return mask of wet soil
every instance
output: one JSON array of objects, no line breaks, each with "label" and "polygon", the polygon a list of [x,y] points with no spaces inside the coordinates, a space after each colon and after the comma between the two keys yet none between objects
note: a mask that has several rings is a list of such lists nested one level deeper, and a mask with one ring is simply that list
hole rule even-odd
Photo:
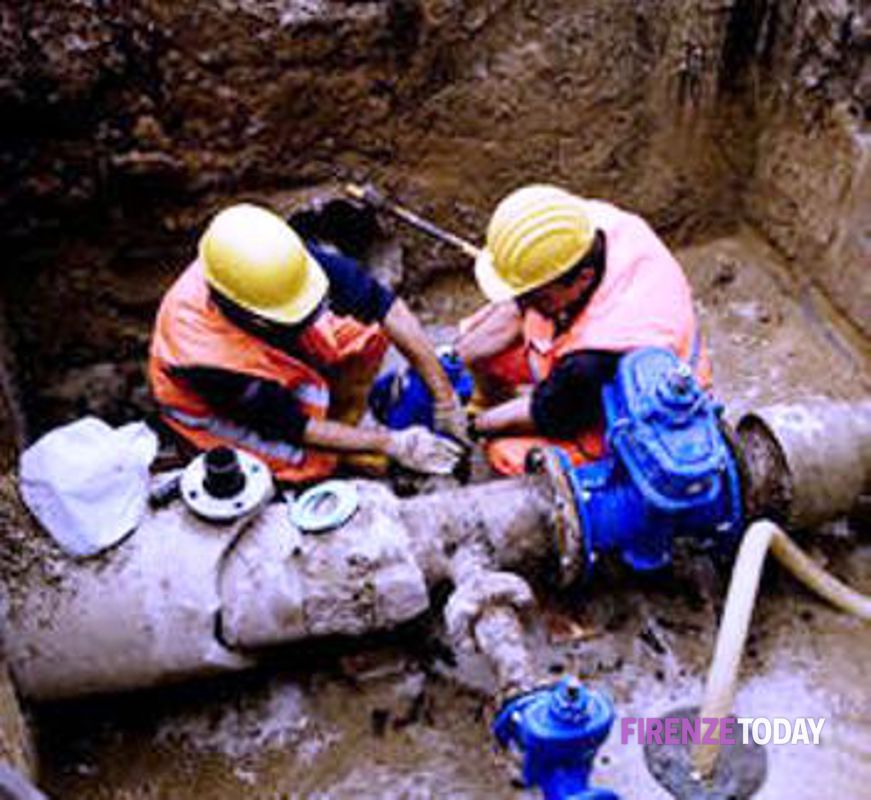
[{"label": "wet soil", "polygon": [[[171,691],[34,710],[44,787],[52,797],[103,800],[281,798],[530,798],[512,782],[513,766],[494,750],[490,734],[492,678],[480,660],[468,657],[455,664],[441,641],[440,622],[435,618],[385,641],[297,647],[255,674]],[[654,716],[699,702],[728,574],[699,556],[682,553],[673,572],[644,581],[608,564],[587,587],[561,599],[539,590],[545,611],[529,634],[539,669],[554,678],[569,672],[614,698],[619,716]],[[829,610],[776,568],[769,567],[758,603],[743,666],[736,711],[746,716],[826,716],[822,747],[767,747],[768,774],[759,799],[864,798],[871,783],[871,730],[866,662],[871,652],[871,635],[856,622]],[[774,253],[750,232],[743,233],[680,252],[696,291],[716,370],[716,386],[732,417],[753,405],[820,394],[850,398],[869,393],[865,358],[824,307],[808,306]],[[648,774],[639,744],[622,745],[614,732],[598,755],[594,780],[631,800],[654,800],[668,796]],[[826,537],[810,537],[804,543],[838,575],[862,591],[871,592],[871,544],[866,531],[835,526]],[[465,274],[437,276],[412,299],[438,339],[450,338],[451,324],[481,301]]]}]

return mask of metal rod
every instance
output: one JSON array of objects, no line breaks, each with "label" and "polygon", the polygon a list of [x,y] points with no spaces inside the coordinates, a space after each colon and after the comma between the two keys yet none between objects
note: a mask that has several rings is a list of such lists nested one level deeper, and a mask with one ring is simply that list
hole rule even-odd
[{"label": "metal rod", "polygon": [[469,241],[444,229],[403,206],[389,199],[376,189],[371,184],[361,185],[353,183],[346,183],[343,190],[352,198],[370,205],[375,209],[387,211],[416,229],[434,238],[457,248],[470,257],[477,258],[481,249]]}]

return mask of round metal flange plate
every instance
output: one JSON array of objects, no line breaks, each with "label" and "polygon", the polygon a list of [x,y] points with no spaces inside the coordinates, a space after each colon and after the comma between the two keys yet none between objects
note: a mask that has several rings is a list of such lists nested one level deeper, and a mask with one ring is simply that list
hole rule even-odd
[{"label": "round metal flange plate", "polygon": [[341,480],[330,480],[312,487],[296,498],[290,508],[290,517],[293,524],[305,533],[322,533],[344,525],[354,514],[359,506],[359,496],[355,483]]},{"label": "round metal flange plate", "polygon": [[267,503],[272,496],[273,486],[272,478],[268,465],[244,451],[236,450],[239,465],[245,477],[245,484],[241,491],[229,498],[218,498],[208,492],[204,487],[206,473],[205,454],[198,455],[186,468],[181,477],[181,496],[186,505],[197,515],[208,520],[218,522],[229,522],[251,513]]}]

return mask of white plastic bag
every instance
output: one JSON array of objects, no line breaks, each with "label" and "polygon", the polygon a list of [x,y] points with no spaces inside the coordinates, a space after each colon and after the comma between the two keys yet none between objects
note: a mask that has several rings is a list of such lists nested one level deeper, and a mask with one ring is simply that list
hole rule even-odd
[{"label": "white plastic bag", "polygon": [[23,453],[20,459],[20,483],[22,499],[42,525],[68,554],[79,557],[93,555],[117,542],[138,525],[146,508],[149,486],[149,468],[157,453],[158,441],[156,434],[143,422],[130,423],[115,430],[97,417],[90,416],[47,433]]}]

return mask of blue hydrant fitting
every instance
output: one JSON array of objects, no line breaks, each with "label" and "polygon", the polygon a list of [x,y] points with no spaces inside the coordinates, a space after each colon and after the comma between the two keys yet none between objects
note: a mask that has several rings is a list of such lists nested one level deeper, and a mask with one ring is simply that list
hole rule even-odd
[{"label": "blue hydrant fitting", "polygon": [[[419,374],[411,368],[391,370],[377,379],[369,393],[368,405],[377,420],[391,429],[400,430],[415,425],[422,425],[431,429],[434,424],[434,412],[431,392]],[[460,358],[452,349],[444,349],[439,354],[439,360],[463,405],[469,401],[474,390],[474,379]]]},{"label": "blue hydrant fitting", "polygon": [[608,735],[615,716],[611,701],[602,694],[586,690],[575,678],[565,678],[559,682],[509,700],[496,715],[492,727],[493,732],[502,747],[513,746],[523,754],[523,779],[526,786],[539,786],[546,800],[618,800],[618,796],[609,790],[592,788],[588,785],[596,752]]}]

